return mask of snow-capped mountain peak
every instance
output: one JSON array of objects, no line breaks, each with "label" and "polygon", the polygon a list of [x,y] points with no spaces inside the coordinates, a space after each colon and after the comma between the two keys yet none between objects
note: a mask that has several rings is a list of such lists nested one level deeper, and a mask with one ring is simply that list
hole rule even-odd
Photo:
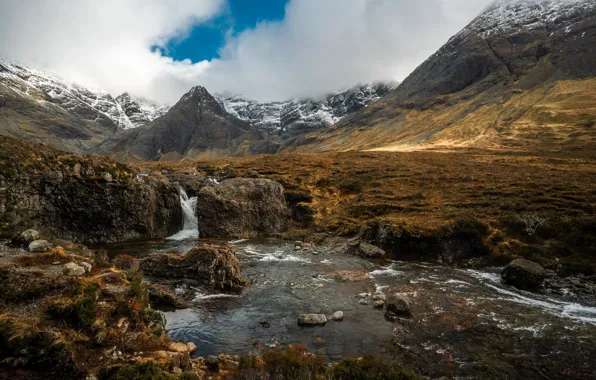
[{"label": "snow-capped mountain peak", "polygon": [[135,98],[126,93],[115,98],[107,92],[86,87],[70,81],[65,80],[54,74],[5,61],[0,60],[0,84],[7,87],[18,95],[34,99],[38,102],[47,102],[59,107],[85,120],[96,122],[103,125],[114,125],[119,129],[130,129],[145,124],[166,113],[169,107],[139,98]]},{"label": "snow-capped mountain peak", "polygon": [[277,135],[301,133],[329,126],[336,123],[346,116],[363,108],[373,103],[397,87],[397,83],[389,81],[358,86],[344,91],[340,91],[329,95],[320,100],[307,99],[267,102],[260,102],[247,99],[240,95],[234,94],[219,94],[215,95],[227,112],[240,119],[249,122],[258,128]]}]

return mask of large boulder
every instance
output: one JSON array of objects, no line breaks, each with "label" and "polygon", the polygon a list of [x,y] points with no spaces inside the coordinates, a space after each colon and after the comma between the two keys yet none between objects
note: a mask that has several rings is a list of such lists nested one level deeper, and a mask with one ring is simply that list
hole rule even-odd
[{"label": "large boulder", "polygon": [[287,223],[289,215],[284,196],[284,190],[281,184],[270,180],[258,179],[235,178],[225,181],[218,185],[205,187],[199,191],[197,202],[197,212],[201,236],[205,238],[226,237],[251,237],[272,235],[283,231]]},{"label": "large boulder", "polygon": [[386,300],[386,310],[394,314],[399,315],[406,316],[410,314],[410,300],[406,295],[398,293],[393,293],[388,296]]},{"label": "large boulder", "polygon": [[172,254],[156,253],[140,261],[140,268],[146,275],[171,279],[188,279],[197,281],[210,286],[217,290],[234,290],[243,287],[246,283],[241,274],[240,264],[235,254],[233,247],[229,246],[204,244],[181,256]]},{"label": "large boulder", "polygon": [[532,261],[521,259],[517,259],[508,264],[504,269],[501,275],[504,282],[517,288],[531,290],[538,288],[544,281],[546,272],[542,266]]}]

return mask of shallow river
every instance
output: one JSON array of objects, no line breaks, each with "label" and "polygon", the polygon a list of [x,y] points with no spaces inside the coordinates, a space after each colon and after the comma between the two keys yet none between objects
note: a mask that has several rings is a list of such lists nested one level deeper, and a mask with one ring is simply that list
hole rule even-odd
[{"label": "shallow river", "polygon": [[[497,269],[480,271],[450,268],[433,264],[397,262],[374,262],[352,256],[331,254],[325,248],[297,251],[287,241],[235,241],[237,255],[242,263],[244,276],[252,283],[239,294],[212,294],[196,289],[194,303],[199,310],[184,310],[166,313],[168,332],[172,338],[196,342],[199,357],[218,353],[247,354],[254,350],[253,344],[270,345],[302,344],[329,360],[338,360],[345,356],[361,356],[368,353],[392,356],[430,376],[512,379],[521,377],[536,378],[596,378],[596,309],[565,300],[550,298],[514,289],[501,284]],[[408,295],[412,302],[412,318],[391,322],[385,319],[383,311],[374,309],[371,300],[364,293],[393,289]],[[297,316],[302,313],[319,313],[328,315],[341,310],[346,318],[341,322],[330,321],[323,327],[306,328],[297,326]],[[143,252],[163,250],[184,252],[192,248],[194,241],[145,244],[135,248]],[[361,278],[347,283],[336,271],[348,271]],[[119,252],[135,253],[122,247]]]}]

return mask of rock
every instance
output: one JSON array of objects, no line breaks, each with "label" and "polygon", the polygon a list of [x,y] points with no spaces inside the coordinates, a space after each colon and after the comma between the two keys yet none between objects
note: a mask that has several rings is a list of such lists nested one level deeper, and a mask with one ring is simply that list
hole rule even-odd
[{"label": "rock", "polygon": [[[5,220],[16,228],[24,224],[23,220],[31,221],[43,231],[54,237],[85,244],[112,243],[158,239],[173,235],[180,230],[183,216],[179,195],[178,185],[157,181],[153,178],[140,182],[132,179],[132,170],[122,165],[113,169],[122,175],[112,173],[112,183],[86,175],[90,168],[80,171],[81,178],[67,167],[56,173],[43,172],[39,173],[25,172],[13,177],[2,187],[7,189],[0,197],[0,220]],[[42,159],[39,165],[56,167],[56,162]]]},{"label": "rock", "polygon": [[385,294],[380,292],[376,292],[373,296],[372,299],[375,301],[386,301],[386,296]]},{"label": "rock", "polygon": [[71,262],[64,265],[67,275],[74,276],[82,276],[86,273],[85,268],[74,263]]},{"label": "rock", "polygon": [[169,362],[171,362],[174,367],[181,367],[182,365],[183,356],[180,352],[165,351],[161,350],[163,351],[157,351],[153,353],[153,357],[158,360],[166,360]]},{"label": "rock", "polygon": [[501,275],[504,282],[517,288],[531,290],[538,288],[543,282],[545,278],[545,271],[542,266],[534,262],[522,259],[517,259],[508,264],[504,269]]},{"label": "rock", "polygon": [[324,325],[327,323],[327,319],[325,315],[319,314],[301,314],[298,319],[298,325],[303,326],[319,326]]},{"label": "rock", "polygon": [[30,252],[37,253],[44,253],[49,251],[51,246],[49,242],[45,240],[35,240],[29,244],[28,249]]},{"label": "rock", "polygon": [[175,352],[180,354],[180,366],[181,368],[185,368],[189,365],[190,361],[190,349],[188,345],[185,343],[177,342],[175,343],[171,343],[169,347],[168,348],[170,352]]},{"label": "rock", "polygon": [[361,242],[359,246],[359,255],[363,257],[372,258],[381,258],[386,257],[386,252],[382,249],[371,244],[365,242]]},{"label": "rock", "polygon": [[343,321],[344,317],[344,315],[343,311],[338,311],[334,313],[331,318],[334,321]]},{"label": "rock", "polygon": [[89,273],[91,272],[93,267],[92,265],[84,261],[79,264],[84,268],[87,273]]},{"label": "rock", "polygon": [[180,309],[187,308],[188,306],[185,302],[176,295],[171,289],[166,286],[161,285],[157,284],[148,285],[149,298],[151,305],[156,306],[163,306],[172,307]]},{"label": "rock", "polygon": [[294,243],[295,247],[297,247],[302,248],[303,246],[303,242],[301,241],[297,241]]},{"label": "rock", "polygon": [[360,305],[369,305],[369,301],[366,299],[361,299],[359,302]]},{"label": "rock", "polygon": [[224,181],[220,184],[201,188],[197,198],[197,213],[201,230],[201,236],[205,238],[255,236],[271,235],[282,232],[285,228],[289,219],[289,211],[286,206],[283,187],[277,182],[261,179],[250,179],[236,178]]},{"label": "rock", "polygon": [[113,180],[113,178],[111,174],[109,173],[103,173],[102,175],[102,179],[103,178],[105,182],[111,183]]},{"label": "rock", "polygon": [[375,307],[373,308],[382,309],[385,305],[385,301],[381,300],[376,300],[378,301],[375,301],[373,305]]},{"label": "rock", "polygon": [[188,279],[209,284],[213,288],[217,290],[234,290],[242,288],[246,283],[241,274],[240,264],[236,256],[232,246],[215,245],[203,244],[182,256],[170,254],[156,253],[140,261],[140,268],[147,275],[165,278]]},{"label": "rock", "polygon": [[206,358],[204,363],[209,370],[215,372],[219,371],[219,358],[215,356],[208,356],[210,357]]},{"label": "rock", "polygon": [[410,315],[410,301],[408,297],[403,294],[395,293],[391,294],[387,297],[386,303],[386,307],[387,311],[391,312],[397,315]]},{"label": "rock", "polygon": [[187,342],[187,345],[189,349],[189,351],[191,355],[195,353],[197,351],[197,347],[193,342],[189,342],[188,344]]},{"label": "rock", "polygon": [[27,246],[32,242],[40,239],[40,234],[37,230],[30,229],[23,232],[17,237],[16,242],[14,238],[12,241],[18,245],[23,245]]},{"label": "rock", "polygon": [[368,277],[368,272],[364,271],[355,271],[339,270],[326,274],[326,277],[331,277],[339,282],[357,282],[366,280]]},{"label": "rock", "polygon": [[102,288],[102,292],[104,295],[114,297],[127,293],[129,291],[124,287],[119,285],[105,284],[104,284]]}]

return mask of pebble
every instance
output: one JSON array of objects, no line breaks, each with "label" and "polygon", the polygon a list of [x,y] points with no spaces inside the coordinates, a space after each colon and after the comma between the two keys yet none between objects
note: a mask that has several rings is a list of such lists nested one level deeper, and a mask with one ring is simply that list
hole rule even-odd
[{"label": "pebble", "polygon": [[334,313],[331,318],[334,321],[343,321],[344,317],[344,315],[343,311],[338,311]]},{"label": "pebble", "polygon": [[365,299],[361,299],[359,302],[360,305],[369,305],[369,301]]}]

